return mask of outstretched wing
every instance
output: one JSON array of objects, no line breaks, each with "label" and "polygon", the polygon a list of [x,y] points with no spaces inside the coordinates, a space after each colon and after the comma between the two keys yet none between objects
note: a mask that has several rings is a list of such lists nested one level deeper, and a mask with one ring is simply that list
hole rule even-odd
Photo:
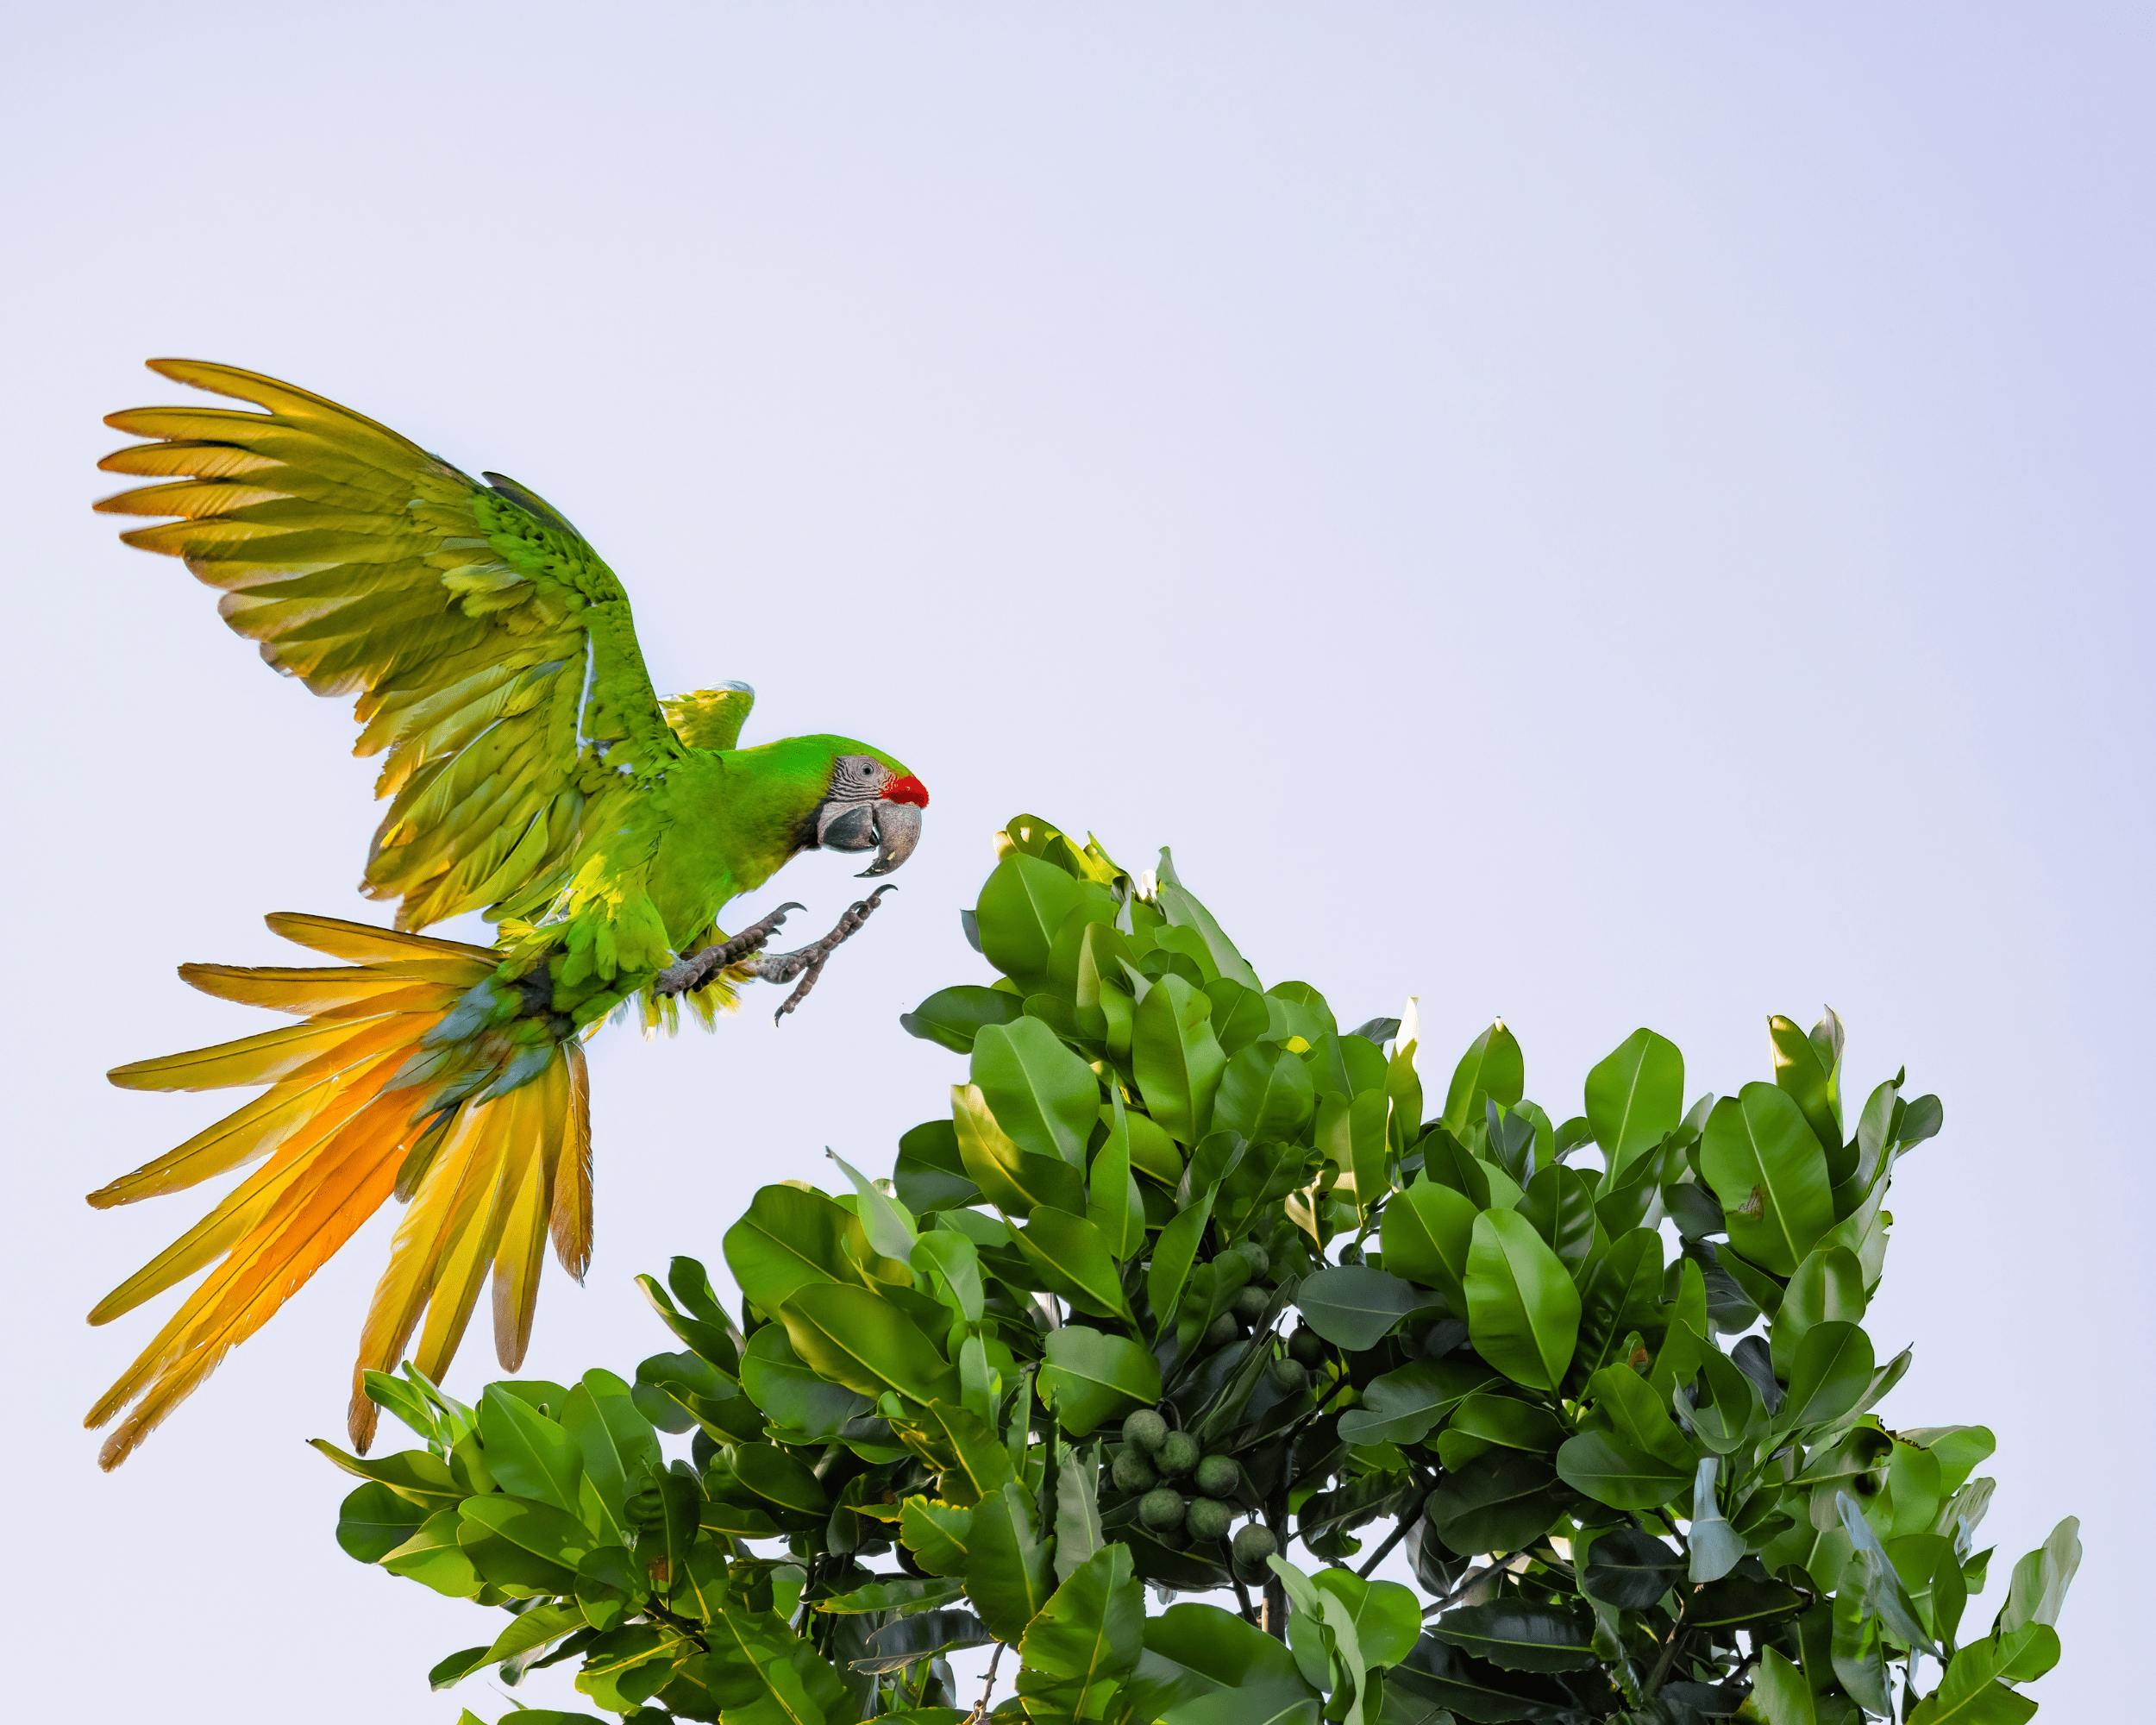
[{"label": "outstretched wing", "polygon": [[101,467],[162,480],[103,500],[103,511],[182,518],[122,535],[132,546],[183,557],[198,579],[223,591],[219,612],[277,668],[323,695],[356,694],[357,754],[386,753],[376,794],[393,799],[369,851],[361,891],[377,900],[401,900],[396,925],[410,930],[507,898],[561,864],[594,795],[656,777],[684,753],[649,682],[622,584],[571,525],[541,499],[496,474],[477,481],[383,426],[317,396],[257,374],[205,362],[159,359],[150,367],[168,378],[255,405],[262,412],[199,407],[136,409],[107,418],[117,430],[160,440],[117,451]]}]

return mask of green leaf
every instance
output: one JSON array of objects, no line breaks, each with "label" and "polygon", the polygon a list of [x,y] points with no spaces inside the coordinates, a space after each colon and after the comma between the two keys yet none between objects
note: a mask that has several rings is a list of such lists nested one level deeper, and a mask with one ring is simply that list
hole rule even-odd
[{"label": "green leaf", "polygon": [[974,1510],[915,1496],[905,1499],[901,1506],[900,1540],[921,1567],[934,1576],[961,1577],[964,1572]]},{"label": "green leaf", "polygon": [[1373,1669],[1391,1666],[1404,1659],[1421,1636],[1420,1604],[1413,1590],[1397,1583],[1368,1580],[1342,1568],[1327,1566],[1312,1577],[1313,1585],[1322,1593],[1330,1593],[1344,1605],[1364,1664]]},{"label": "green leaf", "polygon": [[739,1444],[732,1455],[733,1471],[741,1484],[761,1498],[799,1515],[823,1516],[830,1507],[828,1491],[807,1466],[787,1451],[770,1444]]},{"label": "green leaf", "polygon": [[1082,1215],[1045,1205],[1034,1208],[1025,1226],[1013,1232],[1013,1242],[1048,1290],[1062,1295],[1081,1310],[1136,1325],[1125,1295],[1118,1267],[1098,1229]]},{"label": "green leaf", "polygon": [[1106,1545],[1097,1494],[1102,1469],[1101,1446],[1096,1443],[1083,1452],[1059,1443],[1056,1471],[1054,1565],[1058,1581],[1067,1583],[1074,1572]]},{"label": "green leaf", "polygon": [[1771,1085],[1757,1082],[1745,1086],[1739,1097],[1721,1099],[1710,1115],[1701,1146],[1701,1170],[1723,1205],[1733,1245],[1751,1262],[1786,1277],[1835,1223],[1826,1155],[1797,1106],[1786,1094]]},{"label": "green leaf", "polygon": [[564,1402],[561,1427],[577,1446],[586,1479],[618,1530],[625,1525],[624,1502],[648,1471],[661,1465],[662,1457],[655,1433],[635,1404],[631,1387],[610,1371],[596,1369],[586,1371]]},{"label": "green leaf", "polygon": [[1495,1379],[1495,1374],[1478,1363],[1447,1359],[1439,1361],[1417,1360],[1376,1377],[1361,1392],[1358,1406],[1341,1415],[1338,1429],[1341,1440],[1351,1445],[1368,1446],[1388,1442],[1402,1445],[1419,1443],[1467,1396]]},{"label": "green leaf", "polygon": [[498,1585],[533,1586],[554,1595],[573,1592],[578,1563],[594,1545],[593,1536],[578,1521],[557,1508],[508,1496],[492,1495],[467,1499],[459,1507],[458,1541],[483,1578]]},{"label": "green leaf", "polygon": [[1695,1476],[1692,1511],[1687,1538],[1689,1551],[1689,1578],[1696,1585],[1715,1581],[1729,1572],[1746,1552],[1745,1543],[1721,1514],[1715,1493],[1720,1458],[1710,1456],[1700,1460]]},{"label": "green leaf", "polygon": [[1151,1406],[1159,1400],[1162,1387],[1158,1362],[1151,1351],[1135,1340],[1070,1323],[1050,1332],[1044,1341],[1046,1358],[1040,1373],[1040,1389],[1066,1433],[1081,1438],[1137,1407]]},{"label": "green leaf", "polygon": [[1171,1137],[1186,1145],[1194,1145],[1209,1131],[1215,1098],[1227,1063],[1209,1021],[1210,1000],[1184,980],[1171,974],[1158,979],[1137,1007],[1133,1028],[1132,1069],[1150,1117]]},{"label": "green leaf", "polygon": [[1594,1139],[1607,1155],[1610,1185],[1616,1184],[1626,1169],[1659,1144],[1682,1121],[1684,1069],[1682,1053],[1673,1043],[1643,1026],[1590,1070],[1585,1084],[1585,1113]]},{"label": "green leaf", "polygon": [[1309,1070],[1301,1058],[1271,1043],[1253,1043],[1239,1050],[1227,1063],[1218,1094],[1212,1124],[1213,1129],[1235,1132],[1250,1142],[1292,1139],[1310,1119],[1315,1107],[1315,1093]]},{"label": "green leaf", "polygon": [[1409,1314],[1429,1308],[1430,1295],[1399,1276],[1361,1264],[1325,1268],[1302,1281],[1295,1293],[1295,1302],[1311,1328],[1326,1339],[1354,1352],[1372,1347]]},{"label": "green leaf", "polygon": [[[905,1616],[876,1630],[868,1641],[868,1655],[849,1661],[853,1671],[881,1674],[918,1665],[922,1660],[962,1649],[987,1645],[993,1638],[979,1617],[968,1610],[944,1609]],[[896,1725],[900,1722],[918,1722],[918,1725],[962,1725],[962,1716],[956,1709],[887,1714],[881,1716]]]},{"label": "green leaf", "polygon": [[899,1264],[909,1263],[919,1232],[911,1211],[827,1147],[826,1153],[856,1188],[856,1214],[862,1223],[873,1250]]},{"label": "green leaf", "polygon": [[846,1615],[892,1612],[906,1615],[937,1609],[962,1596],[962,1582],[954,1578],[900,1577],[874,1581],[840,1595],[818,1600],[813,1609],[823,1613]]},{"label": "green leaf", "polygon": [[795,1352],[805,1363],[826,1377],[874,1399],[887,1389],[924,1403],[940,1398],[957,1402],[960,1393],[956,1373],[916,1325],[895,1307],[865,1289],[831,1283],[801,1287],[777,1310]]},{"label": "green leaf", "polygon": [[1778,1423],[1783,1431],[1829,1424],[1849,1414],[1868,1389],[1875,1370],[1874,1351],[1867,1334],[1855,1324],[1832,1321],[1819,1324],[1808,1332],[1797,1350],[1788,1394]]},{"label": "green leaf", "polygon": [[477,1596],[486,1584],[458,1540],[462,1521],[455,1509],[443,1509],[434,1514],[402,1545],[379,1560],[382,1566],[392,1574],[416,1581],[448,1596],[467,1598]]},{"label": "green leaf", "polygon": [[1677,1497],[1690,1477],[1690,1470],[1643,1452],[1610,1432],[1585,1431],[1569,1438],[1557,1452],[1556,1465],[1557,1474],[1576,1490],[1614,1509],[1635,1512],[1654,1509]]},{"label": "green leaf", "polygon": [[1589,1597],[1619,1609],[1645,1610],[1658,1603],[1686,1573],[1685,1559],[1658,1539],[1634,1527],[1623,1527],[1600,1536],[1588,1547],[1581,1588]]},{"label": "green leaf", "polygon": [[1147,1272],[1147,1296],[1157,1336],[1173,1336],[1181,1300],[1203,1234],[1211,1215],[1216,1189],[1207,1185],[1160,1232]]},{"label": "green leaf", "polygon": [[1821,1049],[1789,1019],[1777,1014],[1768,1020],[1773,1051],[1776,1085],[1795,1102],[1829,1158],[1840,1155],[1843,1146],[1838,1095],[1839,1057],[1823,1061]]},{"label": "green leaf", "polygon": [[[449,1687],[492,1662],[489,1646],[483,1645],[457,1651],[439,1661],[428,1672],[427,1680],[430,1690],[437,1692]],[[462,1716],[468,1719],[473,1717],[467,1709]]]},{"label": "green leaf", "polygon": [[2060,1651],[2054,1628],[2033,1621],[2006,1635],[1984,1638],[1958,1651],[1936,1690],[1920,1703],[1909,1716],[1909,1725],[2018,1725],[2036,1712],[2036,1703],[2015,1694],[2006,1684],[2034,1680],[2056,1665]]},{"label": "green leaf", "polygon": [[1583,1669],[1595,1663],[1590,1619],[1556,1607],[1504,1602],[1482,1605],[1458,1607],[1434,1621],[1430,1632],[1445,1643],[1508,1670],[1542,1672]]},{"label": "green leaf", "polygon": [[983,1026],[974,1043],[970,1074],[1005,1133],[1025,1151],[1056,1157],[1081,1170],[1085,1167],[1087,1140],[1097,1119],[1100,1099],[1100,1082],[1089,1067],[1040,1019],[1022,1017],[1008,1025]]},{"label": "green leaf", "polygon": [[1771,1647],[1763,1649],[1748,1707],[1765,1725],[1820,1725],[1814,1695],[1802,1669]]},{"label": "green leaf", "polygon": [[454,1508],[469,1494],[454,1480],[448,1462],[424,1451],[399,1452],[385,1457],[364,1458],[348,1454],[321,1439],[307,1441],[346,1471],[361,1478],[377,1481],[429,1512]]},{"label": "green leaf", "polygon": [[489,1470],[503,1490],[574,1515],[579,1511],[578,1486],[584,1472],[579,1444],[560,1424],[540,1414],[534,1408],[498,1383],[487,1387],[479,1406],[479,1425]]},{"label": "green leaf", "polygon": [[[804,1363],[794,1351],[784,1324],[766,1324],[751,1337],[741,1364],[743,1388],[774,1423],[804,1441],[826,1443],[836,1440],[840,1426],[873,1411],[873,1399],[823,1376]],[[960,1239],[963,1237],[938,1233],[923,1238]]]},{"label": "green leaf", "polygon": [[1089,1176],[1089,1197],[1086,1216],[1100,1232],[1112,1258],[1123,1261],[1140,1255],[1145,1244],[1145,1217],[1143,1201],[1132,1171],[1131,1115],[1123,1101],[1119,1086],[1112,1087],[1108,1136],[1094,1156]]},{"label": "green leaf", "polygon": [[1518,1043],[1500,1019],[1478,1036],[1456,1069],[1448,1089],[1443,1122],[1457,1135],[1483,1119],[1485,1101],[1494,1101],[1507,1107],[1518,1104],[1524,1092],[1524,1061]]},{"label": "green leaf", "polygon": [[1570,1496],[1546,1460],[1515,1450],[1495,1449],[1471,1459],[1461,1469],[1448,1472],[1426,1504],[1425,1515],[1432,1531],[1449,1547],[1463,1555],[1515,1551],[1549,1530],[1564,1513]]},{"label": "green leaf", "polygon": [[[1145,1654],[1128,1688],[1135,1717],[1183,1722],[1186,1709],[1205,1700],[1219,1716],[1217,1725],[1240,1725],[1244,1718],[1269,1716],[1265,1709],[1277,1705],[1312,1701],[1315,1692],[1301,1679],[1290,1649],[1233,1614],[1211,1605],[1183,1602],[1144,1622]],[[1244,1713],[1219,1712],[1230,1704],[1247,1709]]]},{"label": "green leaf", "polygon": [[486,1652],[480,1663],[500,1663],[537,1650],[586,1626],[581,1612],[573,1605],[557,1603],[540,1603],[512,1620]]},{"label": "green leaf", "polygon": [[1144,1590],[1133,1575],[1130,1547],[1119,1543],[1103,1546],[1070,1572],[1025,1630],[1016,1686],[1030,1720],[1092,1721],[1106,1716],[1143,1651]]},{"label": "green leaf", "polygon": [[916,1217],[984,1201],[980,1189],[965,1170],[953,1122],[948,1119],[925,1122],[909,1130],[899,1140],[893,1176],[893,1186],[901,1201]]},{"label": "green leaf", "polygon": [[1201,938],[1219,975],[1254,990],[1260,986],[1259,978],[1222,931],[1208,910],[1175,878],[1167,847],[1163,848],[1157,893],[1154,902],[1172,926],[1194,929]]},{"label": "green leaf", "polygon": [[1450,1187],[1434,1183],[1425,1174],[1394,1195],[1385,1207],[1380,1233],[1386,1270],[1444,1291],[1457,1310],[1464,1306],[1464,1279],[1477,1209],[1470,1199]]},{"label": "green leaf", "polygon": [[580,1560],[573,1593],[582,1616],[593,1628],[605,1633],[621,1625],[630,1612],[638,1608],[646,1594],[646,1575],[630,1552],[621,1546],[608,1545],[597,1547]]},{"label": "green leaf", "polygon": [[2056,1526],[2042,1546],[2021,1558],[2010,1578],[2009,1596],[1994,1625],[1996,1634],[2012,1635],[2031,1624],[2054,1626],[2067,1590],[2079,1566],[2082,1555],[2078,1518],[2069,1516]]},{"label": "green leaf", "polygon": [[1526,1219],[1513,1210],[1483,1211],[1476,1220],[1464,1283],[1470,1338],[1477,1353],[1505,1375],[1531,1388],[1553,1391],[1564,1379],[1577,1339],[1581,1314],[1580,1294],[1564,1264]]},{"label": "green leaf", "polygon": [[747,1300],[771,1314],[799,1289],[820,1283],[862,1283],[861,1272],[846,1248],[849,1233],[867,1241],[859,1221],[824,1194],[793,1185],[768,1185],[757,1191],[746,1213],[724,1235],[724,1251],[729,1266]]},{"label": "green leaf", "polygon": [[1666,1406],[1642,1377],[1627,1364],[1601,1368],[1589,1380],[1586,1392],[1618,1435],[1636,1450],[1663,1461],[1689,1479],[1696,1465],[1697,1454],[1677,1425]]},{"label": "green leaf", "polygon": [[1572,1168],[1553,1164],[1542,1168],[1528,1182],[1516,1210],[1544,1239],[1568,1270],[1583,1264],[1595,1244],[1596,1227],[1594,1182]]},{"label": "green leaf", "polygon": [[1031,1497],[1013,1481],[985,1497],[975,1507],[966,1545],[965,1578],[968,1593],[982,1619],[999,1640],[1016,1643],[1047,1601],[1054,1586],[1050,1552],[1040,1536]]},{"label": "green leaf", "polygon": [[338,1545],[348,1555],[363,1563],[375,1564],[404,1544],[429,1518],[430,1512],[379,1482],[367,1482],[348,1495],[341,1504],[335,1535]]},{"label": "green leaf", "polygon": [[961,1158],[968,1175],[975,1181],[984,1198],[1008,1214],[1023,1216],[1041,1203],[1080,1213],[1086,1208],[1085,1181],[1080,1171],[1056,1157],[1023,1151],[998,1125],[977,1085],[953,1086],[953,1126]]},{"label": "green leaf", "polygon": [[901,1013],[899,1022],[909,1033],[962,1054],[972,1051],[976,1033],[984,1026],[1009,1024],[1022,1014],[1022,1000],[1010,993],[976,985],[963,985],[940,989],[921,1002],[911,1013]]},{"label": "green leaf", "polygon": [[1039,981],[1046,972],[1056,933],[1081,896],[1080,883],[1060,868],[1014,850],[1005,855],[984,886],[975,912],[980,950],[998,970],[1022,982]]}]

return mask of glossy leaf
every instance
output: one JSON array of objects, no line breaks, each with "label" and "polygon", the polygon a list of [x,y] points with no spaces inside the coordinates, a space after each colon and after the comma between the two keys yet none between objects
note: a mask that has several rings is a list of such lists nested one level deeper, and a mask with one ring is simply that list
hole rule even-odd
[{"label": "glossy leaf", "polygon": [[1464,1279],[1477,1209],[1470,1200],[1452,1188],[1432,1182],[1425,1175],[1400,1191],[1386,1205],[1382,1226],[1382,1253],[1387,1271],[1443,1291],[1458,1310],[1464,1308]]},{"label": "glossy leaf", "polygon": [[1159,1400],[1162,1386],[1158,1363],[1151,1350],[1131,1339],[1072,1323],[1050,1331],[1044,1339],[1045,1358],[1040,1378],[1042,1390],[1065,1432],[1081,1438],[1138,1407],[1150,1406]]},{"label": "glossy leaf", "polygon": [[564,1428],[498,1384],[488,1386],[479,1404],[479,1430],[487,1452],[487,1467],[503,1490],[574,1515],[579,1508],[578,1486],[584,1471],[580,1445]]},{"label": "glossy leaf", "polygon": [[1377,1377],[1362,1390],[1357,1406],[1341,1415],[1338,1428],[1342,1441],[1355,1445],[1418,1443],[1467,1396],[1495,1379],[1492,1371],[1477,1363],[1455,1360],[1417,1360]]},{"label": "glossy leaf", "polygon": [[795,1352],[803,1361],[826,1377],[874,1399],[889,1389],[918,1402],[958,1398],[956,1373],[911,1320],[888,1302],[862,1287],[823,1283],[799,1289],[778,1311]]},{"label": "glossy leaf", "polygon": [[1499,1449],[1480,1455],[1445,1477],[1428,1501],[1425,1513],[1432,1532],[1449,1547],[1462,1553],[1507,1552],[1523,1547],[1556,1523],[1570,1497],[1547,1462],[1517,1451]]},{"label": "glossy leaf", "polygon": [[997,1640],[1018,1641],[1054,1589],[1051,1552],[1041,1537],[1031,1500],[1018,1484],[1009,1482],[974,1507],[966,1546],[965,1578],[968,1595]]},{"label": "glossy leaf", "polygon": [[1456,1135],[1483,1119],[1485,1101],[1493,1101],[1508,1107],[1520,1101],[1524,1088],[1524,1061],[1519,1044],[1501,1019],[1479,1034],[1458,1064],[1450,1082],[1443,1120]]},{"label": "glossy leaf", "polygon": [[989,1025],[1007,1025],[1022,1014],[1022,1000],[1006,992],[973,984],[943,988],[930,995],[910,1013],[900,1014],[899,1023],[909,1033],[962,1054],[971,1052],[978,1031]]},{"label": "glossy leaf", "polygon": [[1851,1412],[1869,1387],[1876,1367],[1870,1337],[1855,1324],[1827,1321],[1811,1328],[1798,1348],[1780,1424],[1787,1430],[1829,1424]]},{"label": "glossy leaf", "polygon": [[1733,1244],[1746,1258],[1786,1277],[1835,1223],[1825,1152],[1794,1101],[1769,1083],[1746,1084],[1738,1097],[1722,1099],[1710,1115],[1701,1146],[1701,1170],[1722,1203]]},{"label": "glossy leaf", "polygon": [[428,1521],[430,1512],[378,1482],[367,1482],[348,1495],[341,1504],[335,1534],[338,1545],[348,1555],[363,1563],[374,1564],[404,1544]]},{"label": "glossy leaf", "polygon": [[1582,1578],[1583,1590],[1590,1597],[1620,1609],[1645,1610],[1661,1600],[1686,1574],[1686,1559],[1662,1540],[1634,1527],[1623,1527],[1600,1536],[1588,1547]]},{"label": "glossy leaf", "polygon": [[1548,1672],[1582,1669],[1594,1663],[1591,1623],[1586,1615],[1551,1607],[1508,1602],[1457,1608],[1433,1621],[1430,1633],[1448,1644],[1509,1671]]},{"label": "glossy leaf", "polygon": [[977,1085],[953,1086],[953,1126],[962,1165],[986,1200],[1008,1214],[1024,1217],[1036,1206],[1044,1204],[1080,1213],[1087,1207],[1083,1174],[1059,1157],[1025,1151],[1001,1129]]},{"label": "glossy leaf", "polygon": [[1181,978],[1170,975],[1158,980],[1138,1005],[1133,1030],[1132,1069],[1151,1119],[1174,1138],[1187,1145],[1194,1145],[1207,1132],[1226,1062],[1210,1026],[1208,998]]},{"label": "glossy leaf", "polygon": [[1576,1490],[1612,1508],[1630,1511],[1649,1510],[1678,1497],[1690,1477],[1690,1470],[1646,1453],[1610,1433],[1587,1430],[1569,1438],[1557,1452],[1556,1465],[1559,1476]]},{"label": "glossy leaf", "polygon": [[769,1184],[756,1193],[746,1214],[726,1232],[723,1246],[729,1268],[746,1298],[769,1314],[799,1289],[818,1283],[861,1283],[861,1271],[847,1248],[848,1235],[860,1233],[861,1224],[826,1195],[796,1186]]},{"label": "glossy leaf", "polygon": [[1589,1071],[1585,1086],[1586,1118],[1595,1143],[1604,1151],[1613,1182],[1678,1126],[1683,1117],[1684,1067],[1682,1053],[1674,1044],[1643,1026]]},{"label": "glossy leaf", "polygon": [[1374,1346],[1408,1314],[1426,1308],[1431,1296],[1399,1276],[1360,1264],[1325,1268],[1302,1281],[1294,1299],[1309,1327],[1326,1339],[1357,1352]]},{"label": "glossy leaf", "polygon": [[1060,868],[1017,851],[1004,856],[984,886],[974,914],[981,951],[997,969],[1021,982],[1036,981],[1045,974],[1055,935],[1081,895],[1079,883]]},{"label": "glossy leaf", "polygon": [[969,1072],[1004,1132],[1024,1150],[1056,1157],[1081,1170],[1086,1165],[1086,1147],[1100,1105],[1100,1082],[1090,1069],[1041,1019],[1023,1017],[1007,1025],[984,1026],[975,1038]]},{"label": "glossy leaf", "polygon": [[1525,1218],[1512,1211],[1484,1211],[1475,1221],[1465,1283],[1470,1333],[1477,1352],[1501,1372],[1531,1388],[1552,1391],[1563,1381],[1577,1339],[1581,1314],[1580,1293],[1562,1262]]},{"label": "glossy leaf", "polygon": [[1013,1244],[1031,1264],[1043,1287],[1064,1297],[1079,1310],[1136,1325],[1123,1289],[1119,1268],[1099,1230],[1083,1216],[1045,1205],[1034,1208],[1025,1226],[1013,1232]]},{"label": "glossy leaf", "polygon": [[1068,1575],[1024,1631],[1017,1686],[1030,1719],[1086,1721],[1105,1717],[1112,1709],[1125,1678],[1134,1669],[1144,1647],[1144,1594],[1133,1572],[1130,1546],[1119,1543],[1102,1546]]}]

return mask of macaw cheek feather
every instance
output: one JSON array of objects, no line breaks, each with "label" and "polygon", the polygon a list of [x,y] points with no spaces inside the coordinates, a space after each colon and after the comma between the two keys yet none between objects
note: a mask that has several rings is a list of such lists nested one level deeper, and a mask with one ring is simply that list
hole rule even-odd
[{"label": "macaw cheek feather", "polygon": [[872,878],[893,872],[908,859],[919,841],[923,818],[920,807],[910,803],[882,803],[875,810],[879,849],[877,860],[857,877]]}]

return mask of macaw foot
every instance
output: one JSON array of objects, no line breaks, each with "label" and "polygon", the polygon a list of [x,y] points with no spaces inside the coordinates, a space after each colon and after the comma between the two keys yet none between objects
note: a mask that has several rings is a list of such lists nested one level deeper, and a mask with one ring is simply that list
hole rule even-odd
[{"label": "macaw foot", "polygon": [[761,951],[790,912],[805,908],[798,903],[787,902],[728,940],[708,946],[668,967],[658,975],[654,984],[661,995],[671,997],[699,988],[721,972]]},{"label": "macaw foot", "polygon": [[742,963],[742,967],[768,982],[781,984],[799,979],[798,985],[774,1014],[774,1025],[793,1011],[812,991],[830,955],[863,925],[885,894],[896,888],[887,883],[850,906],[830,932],[813,944],[793,951],[775,954],[761,953]]}]

